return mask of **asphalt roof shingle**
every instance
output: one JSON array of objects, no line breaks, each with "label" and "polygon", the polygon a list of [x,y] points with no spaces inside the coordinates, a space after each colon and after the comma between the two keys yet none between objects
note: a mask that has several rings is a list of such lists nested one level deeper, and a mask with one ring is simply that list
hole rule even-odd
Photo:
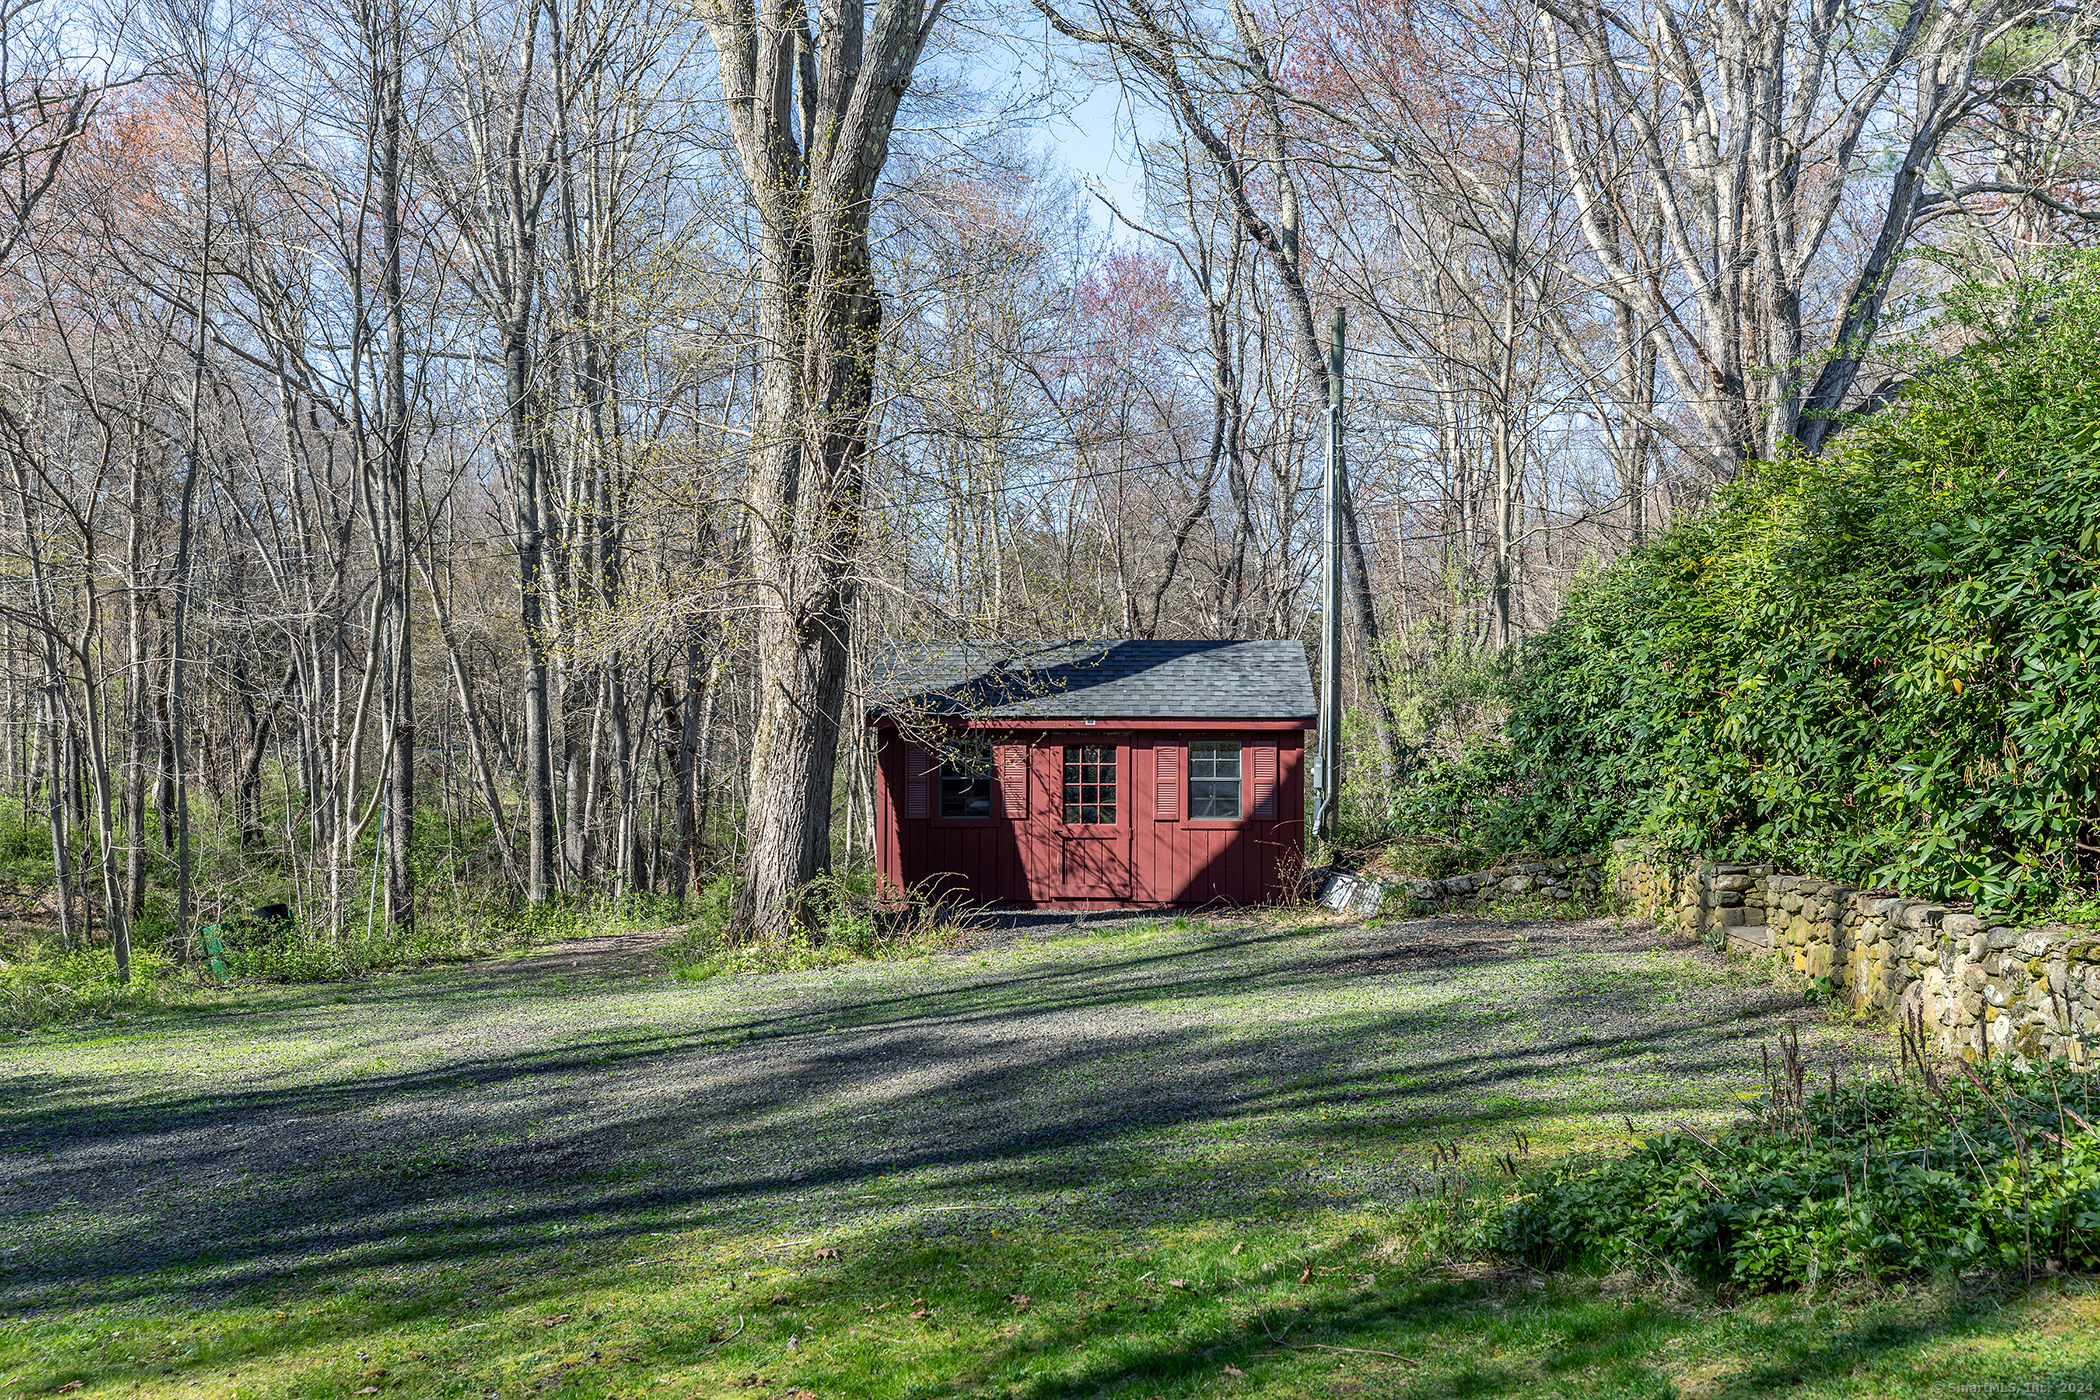
[{"label": "asphalt roof shingle", "polygon": [[1087,717],[1228,720],[1316,719],[1317,708],[1304,644],[1289,640],[1080,640],[983,643],[895,650],[880,671],[868,708],[871,712],[1021,718]]}]

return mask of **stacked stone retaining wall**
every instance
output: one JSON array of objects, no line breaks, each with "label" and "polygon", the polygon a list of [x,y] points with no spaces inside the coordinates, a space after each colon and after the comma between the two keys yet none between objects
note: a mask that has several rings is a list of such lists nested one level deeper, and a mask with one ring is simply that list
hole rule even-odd
[{"label": "stacked stone retaining wall", "polygon": [[2089,1065],[2100,1031],[2100,933],[2058,926],[2020,927],[1980,917],[1964,908],[1779,871],[1768,865],[1706,861],[1672,865],[1623,840],[1615,844],[1615,890],[1637,914],[1676,922],[1734,950],[1768,956],[1810,978],[1826,979],[1831,992],[1853,1008],[1878,1010],[1907,1021],[1919,1016],[1940,1054],[1972,1060],[2000,1054],[2023,1064],[2052,1058]]},{"label": "stacked stone retaining wall", "polygon": [[1405,887],[1416,913],[1459,912],[1490,906],[1505,898],[1528,895],[1555,902],[1597,893],[1601,888],[1603,859],[1597,855],[1560,860],[1522,861],[1494,867],[1484,871],[1433,880],[1412,880]]},{"label": "stacked stone retaining wall", "polygon": [[1433,880],[1382,881],[1372,876],[1337,873],[1324,877],[1317,890],[1322,903],[1339,912],[1370,915],[1397,905],[1417,914],[1469,912],[1490,907],[1507,898],[1526,896],[1557,902],[1600,892],[1603,879],[1603,857],[1594,855],[1561,859],[1512,862],[1477,872]]}]

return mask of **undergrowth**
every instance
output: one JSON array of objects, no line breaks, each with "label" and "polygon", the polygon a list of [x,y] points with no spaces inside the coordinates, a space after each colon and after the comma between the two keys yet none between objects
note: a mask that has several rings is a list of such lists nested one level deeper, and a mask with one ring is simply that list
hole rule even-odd
[{"label": "undergrowth", "polygon": [[152,949],[133,953],[130,982],[118,982],[114,954],[106,944],[66,948],[45,937],[18,927],[0,927],[0,1026],[23,1027],[113,1015],[162,1004],[177,992],[178,980],[173,962]]},{"label": "undergrowth", "polygon": [[2051,1271],[2100,1267],[2100,1132],[2093,1127],[2092,1076],[2060,1063],[2023,1070],[2001,1062],[1941,1069],[1914,1054],[1909,1075],[1810,1087],[1794,1040],[1770,1068],[1767,1094],[1737,1129],[1708,1137],[1684,1125],[1648,1138],[1629,1155],[1602,1165],[1563,1165],[1528,1179],[1508,1205],[1480,1222],[1480,1243],[1488,1252],[1539,1267],[1666,1275],[1753,1292],[1813,1285],[1824,1279],[1914,1277],[1952,1269]]},{"label": "undergrowth", "polygon": [[873,868],[857,866],[825,873],[803,888],[794,929],[786,938],[746,936],[735,923],[735,877],[723,876],[704,890],[689,926],[672,955],[673,974],[685,980],[701,980],[715,975],[810,970],[855,962],[917,956],[952,945],[959,936],[943,908],[922,891],[882,893]]},{"label": "undergrowth", "polygon": [[1608,887],[1593,889],[1577,886],[1565,899],[1555,900],[1542,893],[1506,894],[1466,912],[1472,917],[1502,919],[1547,920],[1589,920],[1619,917],[1627,912],[1625,902]]},{"label": "undergrowth", "polygon": [[[171,938],[143,936],[133,941],[129,982],[120,982],[106,932],[66,946],[49,927],[27,922],[0,928],[0,1026],[29,1027],[122,1014],[180,1001],[187,993],[227,981],[321,982],[351,979],[379,971],[470,960],[568,938],[586,938],[681,923],[692,917],[687,904],[662,895],[570,901],[537,906],[488,901],[429,902],[411,932],[375,920],[347,918],[339,929],[309,917],[272,924],[243,914],[202,924],[179,962]],[[215,930],[220,954],[214,967],[203,934]]]},{"label": "undergrowth", "polygon": [[228,919],[223,926],[228,970],[235,976],[284,981],[324,981],[353,977],[384,969],[463,961],[570,938],[590,938],[681,923],[692,917],[686,902],[664,895],[630,895],[558,900],[539,905],[490,897],[427,901],[411,931],[389,926],[381,919],[352,917],[338,930],[309,917],[276,930],[249,918]]},{"label": "undergrowth", "polygon": [[[134,941],[131,981],[120,984],[107,940],[64,947],[51,930],[29,923],[0,929],[0,1025],[26,1027],[121,1013],[179,1000],[185,992],[226,981],[321,982],[350,979],[385,970],[467,961],[560,941],[676,927],[684,931],[670,948],[672,972],[690,981],[727,973],[807,970],[861,961],[916,956],[953,945],[959,935],[948,910],[921,894],[878,898],[873,870],[854,868],[821,876],[804,889],[797,928],[786,938],[741,936],[735,922],[735,878],[723,875],[686,899],[650,894],[558,900],[539,905],[495,898],[428,897],[410,931],[354,912],[337,926],[306,912],[274,924],[245,913],[203,921],[180,961],[170,937],[149,937]],[[220,955],[215,968],[204,943],[207,929],[216,933]]]}]

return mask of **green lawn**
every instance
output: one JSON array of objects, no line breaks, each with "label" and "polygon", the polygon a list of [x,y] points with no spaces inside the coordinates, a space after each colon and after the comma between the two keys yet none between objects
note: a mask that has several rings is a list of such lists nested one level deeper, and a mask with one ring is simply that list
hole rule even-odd
[{"label": "green lawn", "polygon": [[[1758,1048],[1787,1020],[1802,1022],[1815,1063],[1879,1064],[1886,1041],[1812,1011],[1757,970],[1635,929],[1436,920],[1373,926],[1314,920],[1050,931],[979,952],[786,975],[687,981],[559,957],[322,987],[236,989],[148,1019],[20,1037],[0,1051],[0,1396],[812,1396],[1843,1395],[2083,1395],[2100,1391],[2100,1303],[2088,1281],[1952,1280],[1725,1303],[1656,1281],[1541,1278],[1447,1256],[1444,1221],[1509,1188],[1490,1160],[1529,1142],[1528,1160],[1625,1146],[1627,1126],[1725,1122],[1756,1083]],[[1462,1172],[1475,1200],[1440,1196]]]}]

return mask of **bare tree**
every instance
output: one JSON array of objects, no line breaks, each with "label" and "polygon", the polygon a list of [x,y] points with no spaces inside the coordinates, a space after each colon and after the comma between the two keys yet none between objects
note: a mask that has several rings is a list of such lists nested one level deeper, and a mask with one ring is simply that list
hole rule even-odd
[{"label": "bare tree", "polygon": [[[1815,451],[1836,431],[1880,332],[1903,252],[1934,212],[1989,193],[2062,204],[2044,185],[1961,168],[1955,141],[1964,123],[2011,96],[2023,99],[2071,53],[2091,43],[2100,13],[2043,0],[1911,0],[1893,14],[1837,0],[1797,7],[1768,0],[1650,0],[1626,13],[1596,0],[1538,0],[1548,117],[1577,206],[1587,256],[1577,273],[1631,315],[1689,421],[1641,411],[1641,373],[1596,376],[1622,387],[1615,409],[1718,471],[1797,441]],[[1646,194],[1658,238],[1625,206],[1630,187]]]},{"label": "bare tree", "polygon": [[104,56],[98,76],[89,60],[75,52],[84,29],[71,6],[39,0],[13,0],[0,8],[0,266],[5,266],[33,227],[36,212],[58,181],[67,156],[111,93],[138,81],[140,75],[120,76],[111,71],[109,55],[124,47],[124,14],[119,10],[109,31],[99,36]]},{"label": "bare tree", "polygon": [[[1273,40],[1243,0],[1230,0],[1228,29],[1217,34],[1204,11],[1187,4],[1154,5],[1150,0],[1094,0],[1092,24],[1075,21],[1048,0],[1033,0],[1037,8],[1062,35],[1112,53],[1204,151],[1239,225],[1266,256],[1280,287],[1291,330],[1290,343],[1310,390],[1327,391],[1327,357],[1319,339],[1303,247],[1303,211],[1292,135],[1272,57]],[[1346,469],[1339,471],[1348,590],[1366,679],[1365,692],[1387,778],[1395,778],[1405,764],[1390,700],[1390,677],[1372,584]],[[1264,187],[1273,201],[1266,210],[1256,204]]]}]

